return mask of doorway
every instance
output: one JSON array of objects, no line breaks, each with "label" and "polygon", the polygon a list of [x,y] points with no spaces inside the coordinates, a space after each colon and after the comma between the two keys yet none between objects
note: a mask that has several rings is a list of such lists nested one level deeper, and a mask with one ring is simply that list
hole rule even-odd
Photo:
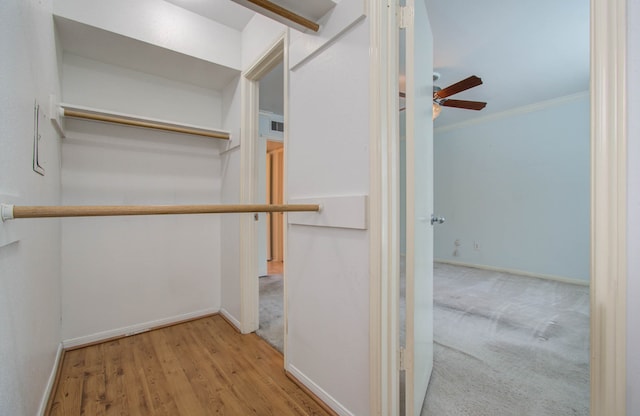
[{"label": "doorway", "polygon": [[[441,284],[436,287],[439,293],[440,298],[436,298],[436,302],[440,309],[436,308],[435,316],[438,317],[438,312],[442,316],[441,310],[446,306],[448,313],[456,307],[469,307],[469,309],[473,309],[469,305],[471,303],[459,301],[461,292],[457,292],[455,288],[453,289],[446,287],[442,287],[445,285]],[[543,320],[535,329],[536,333],[539,337],[533,340],[539,344],[544,343],[547,345],[551,344],[552,339],[549,334],[556,337],[556,339],[560,337],[557,333],[560,328],[561,328],[563,323],[558,321],[558,322],[550,318],[551,319]],[[580,299],[579,305],[577,305],[579,310],[572,310],[571,313],[581,317],[580,324],[583,328],[587,328],[587,334],[585,337],[583,334],[578,337],[574,337],[578,345],[588,345],[588,315],[585,319],[585,315],[583,312],[584,308],[588,309],[588,298],[589,300],[588,291],[584,291],[584,287],[580,286],[577,291],[579,293]],[[404,337],[404,317],[406,313],[405,305],[403,301],[407,293],[404,284],[404,279],[402,279],[400,287],[401,295],[400,313],[401,317],[401,322],[400,326],[401,338],[400,336],[401,341],[400,348],[406,348],[406,343]],[[451,337],[444,339],[443,334],[444,330],[440,330],[438,342],[435,347],[439,354],[441,358],[443,355],[442,351],[448,352],[451,348],[452,343],[448,341],[450,341]],[[488,313],[489,316],[501,316],[504,321],[509,324],[521,324],[516,318],[520,318],[520,316],[516,316],[510,309],[508,314],[499,315],[501,314],[494,312]],[[588,367],[586,370],[581,372],[582,376],[587,375],[579,380],[581,389],[580,388],[580,393],[588,392]],[[476,284],[480,277],[480,273],[474,273],[474,276],[466,276],[469,277],[474,277],[470,280],[466,280],[458,278],[459,276],[452,280],[456,282],[463,282],[465,286],[470,288],[473,287],[470,283],[470,281]],[[400,154],[401,166],[405,165],[405,158],[408,157],[405,148],[405,143],[401,141],[400,144]],[[439,278],[440,283],[444,282],[444,278],[441,278],[445,271],[449,271],[454,267],[441,268],[436,268],[436,277]],[[482,249],[484,250],[483,246],[471,240],[471,244],[470,244],[472,252],[476,254]],[[588,393],[586,399],[584,394],[580,394],[580,400],[582,400],[580,414],[585,414],[584,411],[585,403],[588,407]],[[466,242],[461,242],[455,238],[450,241],[452,246],[451,251],[458,249],[460,252],[459,245],[464,243]],[[454,325],[444,325],[440,323],[438,327],[446,327],[447,329],[446,335],[453,331],[448,331],[449,328],[454,328],[457,326],[459,326],[460,320],[456,320]],[[454,135],[451,134],[445,138],[441,138],[440,142],[444,142],[449,143],[453,142],[458,137],[450,137]],[[468,389],[460,388],[461,396],[464,395],[463,399],[466,400],[469,398]],[[512,284],[515,279],[520,279],[520,276],[510,276],[506,284]],[[442,296],[446,289],[450,295],[450,299],[446,299],[447,303],[443,301]],[[471,378],[469,372],[459,372],[461,374],[463,379],[467,380]],[[405,111],[400,111],[400,121],[401,131],[404,124],[403,115]],[[452,211],[446,212],[440,212],[437,208],[435,213],[449,217]],[[583,134],[584,139],[584,143],[588,148],[588,131]],[[584,349],[580,351],[584,356],[583,362],[586,362],[588,366],[588,354],[583,354],[585,353]],[[440,382],[444,379],[440,374],[435,374],[438,381],[438,384],[442,385],[444,383]],[[475,298],[479,298],[480,291],[473,289],[472,294]],[[400,206],[401,205],[400,212],[404,213],[406,208],[403,204],[403,199],[401,198]],[[554,286],[555,293],[559,298],[561,293],[561,289]],[[432,409],[429,413],[422,413],[425,414],[437,414],[444,413],[441,411],[439,412]],[[401,189],[403,189],[400,194],[404,193],[404,180],[405,178],[401,178]],[[494,328],[499,328],[495,331],[500,332],[507,332],[501,327],[496,325]],[[529,315],[524,320],[528,324],[533,321]],[[405,110],[404,100],[401,99],[400,104],[401,109]],[[404,229],[404,220],[401,216],[400,225],[401,229]],[[467,331],[464,335],[465,340],[470,337],[470,331]],[[464,384],[456,382],[448,385],[462,386]],[[514,296],[503,296],[510,301],[516,297]],[[454,366],[448,366],[446,371],[450,374],[454,372],[449,370]],[[451,401],[447,401],[446,405],[448,409],[451,409]],[[588,195],[584,200],[584,204],[588,207]],[[468,205],[472,205],[477,209],[477,204],[474,205],[472,200]],[[573,290],[569,296],[577,296]],[[542,356],[542,354],[538,354],[535,358],[540,359]],[[404,267],[403,261],[400,261],[402,271]],[[403,403],[402,396],[402,387],[401,390],[401,397],[400,402]],[[479,354],[468,354],[471,356],[475,357]],[[403,244],[405,240],[401,239],[401,247]],[[472,327],[475,328],[479,327],[479,324]],[[533,292],[533,289],[530,289],[528,293]],[[453,175],[449,175],[448,178],[454,177]],[[405,252],[403,247],[400,252]],[[470,164],[467,163],[463,166],[467,166]],[[445,224],[444,227],[448,227],[448,224]],[[469,312],[468,310],[464,310],[465,313]],[[441,318],[440,322],[441,322],[445,322]],[[511,332],[507,335],[513,335]],[[452,389],[447,389],[448,391],[452,391]],[[588,185],[584,187],[588,189]],[[401,273],[401,277],[403,277],[403,273]],[[486,296],[483,300],[487,300]],[[511,302],[515,305],[515,301]],[[456,316],[456,318],[460,318],[460,316]],[[462,360],[458,360],[458,362],[462,362]],[[400,173],[402,176],[402,169]],[[526,381],[532,380],[532,378],[528,378],[531,379]],[[435,390],[430,388],[431,391]],[[587,163],[583,164],[587,166]],[[455,218],[451,219],[455,221]],[[513,308],[516,306],[512,306],[512,310]],[[514,409],[511,406],[510,409]],[[466,367],[468,370],[469,366]],[[401,90],[403,89],[401,85]],[[409,151],[409,156],[411,153]],[[460,210],[458,207],[458,212]],[[588,231],[585,232],[588,234]],[[458,273],[458,270],[455,272]],[[586,124],[588,125],[588,121]],[[588,177],[588,173],[586,176]],[[478,309],[477,307],[474,309]],[[506,311],[507,309],[503,309]],[[484,313],[485,311],[481,311]],[[578,396],[577,394],[574,396]],[[485,398],[486,401],[486,395]]]},{"label": "doorway", "polygon": [[[283,213],[267,213],[265,217],[266,225],[259,237],[266,249],[266,273],[259,276],[259,327],[256,332],[261,337],[282,353],[284,348],[284,245],[283,238],[284,232]],[[265,167],[265,204],[283,204],[283,190],[284,146],[281,141],[273,140],[266,140]]]},{"label": "doorway", "polygon": [[[258,143],[258,153],[259,197],[263,204],[282,204],[284,199],[284,67],[282,60],[259,81],[259,112],[258,116],[259,132],[257,139]],[[259,293],[258,297],[259,309],[259,325],[256,333],[282,353],[284,348],[284,214],[280,212],[260,214],[258,229],[258,269]]]},{"label": "doorway", "polygon": [[[434,383],[430,386],[424,414],[442,414],[442,409],[466,408],[471,402],[480,414],[589,414],[589,155],[589,96],[583,93],[538,99],[535,107],[521,104],[488,117],[485,112],[497,103],[492,92],[498,87],[489,69],[497,60],[488,59],[463,76],[444,64],[442,56],[451,48],[443,34],[447,29],[435,23],[436,59],[435,69],[443,75],[437,83],[443,89],[467,75],[484,77],[485,86],[460,93],[456,98],[489,101],[487,110],[476,112],[453,108],[443,108],[434,133],[436,213],[447,218],[447,223],[436,228],[434,285],[435,349]],[[564,17],[564,38],[572,41],[575,50],[586,51],[588,43],[588,3],[582,2],[579,8],[574,5],[572,15]],[[551,25],[547,16],[564,16],[560,9],[531,7],[528,18],[539,27]],[[512,70],[530,57],[533,51],[521,49],[521,55],[508,52],[500,67]],[[539,200],[554,210],[554,225],[530,219],[545,216],[544,209],[533,208]],[[588,90],[588,57],[585,53],[580,61],[580,90]],[[433,22],[443,22],[451,11],[433,6]],[[501,8],[503,19],[522,11],[520,4],[512,10]],[[478,380],[490,380],[492,388],[484,392]],[[512,30],[510,35],[526,41],[528,34]],[[572,134],[553,134],[562,127]],[[536,151],[554,147],[553,154]],[[542,127],[538,130],[525,127],[528,123]],[[555,255],[562,250],[553,245],[565,248],[562,256]],[[457,390],[444,387],[455,383]],[[569,17],[582,24],[570,24]],[[553,177],[553,182],[544,177],[546,173]],[[484,222],[490,216],[496,221]]]},{"label": "doorway", "polygon": [[[286,201],[286,193],[284,177],[286,155],[285,148],[286,72],[284,68],[286,32],[270,46],[242,76],[242,99],[243,103],[242,122],[241,173],[241,199],[242,203],[257,204],[271,203],[272,197],[277,196]],[[283,227],[282,215],[249,214],[241,218],[241,245],[240,249],[241,265],[241,333],[256,332],[284,354],[285,319],[284,290],[284,267],[286,255],[286,231]],[[273,158],[268,155],[272,152],[280,152],[281,173],[267,175],[267,165],[273,171]],[[261,281],[268,284],[270,280],[279,280],[270,286],[278,286],[271,294],[275,299],[271,302],[265,291],[261,291]],[[273,306],[270,313],[260,307],[264,302]]]}]

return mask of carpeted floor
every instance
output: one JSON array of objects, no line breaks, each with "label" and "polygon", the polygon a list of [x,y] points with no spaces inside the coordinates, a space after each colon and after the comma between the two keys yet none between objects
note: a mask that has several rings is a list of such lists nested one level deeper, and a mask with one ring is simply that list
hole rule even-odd
[{"label": "carpeted floor", "polygon": [[284,324],[283,313],[283,278],[282,274],[264,276],[259,278],[259,329],[255,332],[278,350],[283,353]]},{"label": "carpeted floor", "polygon": [[[588,287],[477,269],[435,263],[434,268],[434,369],[421,416],[569,416],[589,414],[589,293]],[[282,275],[260,277],[260,335],[281,351],[283,342]]]},{"label": "carpeted floor", "polygon": [[515,415],[550,416],[589,415],[589,287],[503,273],[436,263],[434,267],[434,369],[422,412],[422,416],[511,416]]}]

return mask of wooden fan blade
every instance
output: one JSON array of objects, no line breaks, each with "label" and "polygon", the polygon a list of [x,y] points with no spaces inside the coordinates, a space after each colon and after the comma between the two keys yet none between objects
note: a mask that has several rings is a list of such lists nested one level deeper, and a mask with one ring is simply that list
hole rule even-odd
[{"label": "wooden fan blade", "polygon": [[483,84],[482,79],[474,75],[473,75],[457,83],[451,85],[435,93],[434,92],[434,97],[441,99],[461,92],[466,90],[477,86]]},{"label": "wooden fan blade", "polygon": [[482,102],[462,100],[447,99],[440,102],[440,105],[448,107],[452,107],[473,110],[482,110],[486,106],[487,102]]}]

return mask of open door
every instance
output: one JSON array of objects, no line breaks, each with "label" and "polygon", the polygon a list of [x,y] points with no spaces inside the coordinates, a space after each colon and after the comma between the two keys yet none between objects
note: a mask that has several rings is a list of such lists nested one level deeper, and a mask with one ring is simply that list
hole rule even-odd
[{"label": "open door", "polygon": [[433,123],[432,119],[433,81],[433,40],[425,0],[406,0],[406,121],[406,296],[405,407],[407,415],[419,415],[425,398],[433,366],[433,228],[431,222],[433,210]]}]

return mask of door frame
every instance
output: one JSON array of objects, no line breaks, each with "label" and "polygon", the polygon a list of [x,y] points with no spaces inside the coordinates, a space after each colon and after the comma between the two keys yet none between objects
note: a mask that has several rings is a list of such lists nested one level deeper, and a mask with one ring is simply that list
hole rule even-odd
[{"label": "door frame", "polygon": [[400,212],[399,175],[400,162],[399,131],[399,99],[399,87],[398,83],[399,75],[398,49],[399,37],[397,10],[399,6],[399,0],[389,0],[385,2],[370,0],[368,12],[370,27],[370,161],[369,230],[370,236],[370,414],[395,416],[399,413],[399,372],[400,366],[399,323],[400,227],[399,216]]},{"label": "door frame", "polygon": [[[627,25],[626,0],[590,0],[590,36],[591,176],[590,327],[591,415],[622,415],[626,413],[626,292],[627,270],[626,219],[627,187],[627,139],[626,66]],[[369,7],[371,53],[370,90],[371,137],[370,150],[370,264],[370,406],[372,415],[397,415],[399,410],[398,374],[399,368],[398,324],[399,268],[397,258],[399,254],[398,229],[399,197],[396,186],[399,166],[398,132],[396,117],[398,113],[397,56],[398,0],[383,2],[370,0]]]},{"label": "door frame", "polygon": [[[287,56],[288,30],[285,30],[254,62],[247,70],[243,71],[241,78],[241,101],[240,198],[242,204],[253,204],[257,203],[259,177],[260,173],[257,168],[257,147],[255,141],[259,133],[259,80],[281,62],[284,62],[284,121],[285,125],[284,138],[285,147],[284,154],[284,175],[286,179],[286,145],[288,138],[288,60]],[[240,317],[240,331],[244,334],[256,331],[259,326],[259,287],[257,261],[257,250],[258,236],[257,223],[254,219],[254,214],[240,214],[240,294],[241,298]],[[286,261],[286,226],[283,232],[284,248],[283,257]],[[283,180],[283,198],[286,202],[286,180]],[[286,301],[284,305],[285,329],[286,334]]]},{"label": "door frame", "polygon": [[591,303],[590,365],[591,377],[591,415],[626,415],[626,294],[627,272],[626,220],[627,194],[627,140],[626,65],[627,25],[626,0],[591,0],[590,56],[591,148]]}]

